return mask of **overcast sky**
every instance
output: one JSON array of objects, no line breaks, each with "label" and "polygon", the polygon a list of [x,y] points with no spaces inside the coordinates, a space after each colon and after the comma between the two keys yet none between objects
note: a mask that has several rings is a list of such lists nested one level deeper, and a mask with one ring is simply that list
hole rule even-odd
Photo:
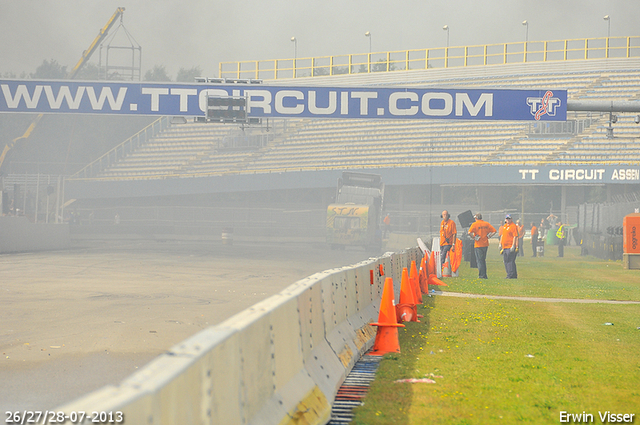
[{"label": "overcast sky", "polygon": [[[297,57],[321,56],[369,52],[369,40],[364,34],[370,30],[373,52],[443,47],[447,42],[443,25],[449,25],[450,46],[487,44],[524,41],[526,28],[521,21],[528,20],[529,41],[600,37],[607,37],[608,23],[602,17],[610,15],[611,36],[640,36],[640,0],[302,0],[58,0],[0,0],[0,74],[32,72],[45,60],[54,59],[71,69],[118,7],[125,6],[124,25],[142,48],[142,74],[155,65],[164,65],[173,79],[180,68],[201,67],[204,76],[218,76],[218,61],[281,59],[294,57],[294,45],[290,37],[297,37]],[[97,64],[99,52],[90,61]]]}]

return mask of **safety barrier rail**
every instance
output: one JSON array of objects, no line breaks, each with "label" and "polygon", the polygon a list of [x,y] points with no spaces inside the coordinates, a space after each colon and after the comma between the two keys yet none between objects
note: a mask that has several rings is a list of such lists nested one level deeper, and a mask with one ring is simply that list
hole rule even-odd
[{"label": "safety barrier rail", "polygon": [[519,63],[595,59],[640,57],[640,35],[627,37],[612,37],[522,42],[395,51],[299,58],[227,62],[220,62],[219,67],[219,78],[256,79],[268,80],[351,74],[457,67]]},{"label": "safety barrier rail", "polygon": [[162,116],[135,134],[94,161],[89,164],[79,171],[71,176],[71,178],[89,178],[97,176],[103,170],[109,167],[132,152],[139,147],[147,143],[153,137],[171,125],[171,117]]},{"label": "safety barrier rail", "polygon": [[[414,248],[398,253],[392,253],[351,266],[318,273],[293,284],[278,294],[261,302],[218,325],[209,328],[173,347],[117,386],[108,386],[54,410],[67,412],[121,412],[126,424],[271,424],[294,423],[323,424],[329,421],[332,402],[341,384],[358,359],[372,346],[376,331],[369,323],[376,321],[385,277],[393,278],[398,293],[402,269],[419,260],[419,248]],[[384,268],[385,276],[380,276],[379,266]]]}]

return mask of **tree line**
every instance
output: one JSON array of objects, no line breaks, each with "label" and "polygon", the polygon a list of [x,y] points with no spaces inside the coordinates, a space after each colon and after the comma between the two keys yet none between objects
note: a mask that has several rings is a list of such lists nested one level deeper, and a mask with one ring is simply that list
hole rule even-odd
[{"label": "tree line", "polygon": [[[36,79],[65,79],[69,72],[67,68],[54,59],[49,60],[45,60],[36,68],[35,72],[30,73],[24,72],[17,74],[11,72],[7,72],[2,75],[3,78]],[[168,73],[164,65],[155,65],[145,73],[143,79],[144,81],[163,82],[174,81]],[[88,63],[83,66],[77,74],[76,78],[82,80],[96,80],[100,79],[100,69],[97,64]],[[194,78],[202,75],[202,69],[198,66],[190,68],[180,68],[176,76],[175,82],[193,82]],[[117,80],[122,78],[116,74],[107,76],[107,80]]]}]

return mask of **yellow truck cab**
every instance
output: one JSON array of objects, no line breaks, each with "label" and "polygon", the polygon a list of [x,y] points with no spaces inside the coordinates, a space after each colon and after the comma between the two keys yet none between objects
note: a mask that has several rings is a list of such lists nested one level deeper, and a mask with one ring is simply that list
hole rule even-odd
[{"label": "yellow truck cab", "polygon": [[379,248],[381,243],[381,213],[383,204],[384,186],[379,175],[362,173],[343,172],[342,177],[338,179],[338,187],[336,195],[336,202],[329,205],[327,209],[326,234],[328,244],[335,249],[342,249],[346,246],[361,246],[367,248]]}]

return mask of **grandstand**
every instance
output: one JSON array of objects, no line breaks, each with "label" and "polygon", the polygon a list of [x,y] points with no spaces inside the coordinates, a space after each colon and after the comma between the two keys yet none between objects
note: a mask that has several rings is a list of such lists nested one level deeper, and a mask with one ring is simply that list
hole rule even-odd
[{"label": "grandstand", "polygon": [[[125,222],[163,225],[169,231],[196,223],[208,228],[208,234],[218,234],[224,226],[234,227],[249,209],[262,208],[260,223],[266,234],[284,233],[291,222],[283,211],[312,211],[308,217],[299,217],[300,229],[315,227],[314,234],[320,238],[323,231],[322,215],[335,193],[336,180],[345,169],[381,174],[387,186],[385,206],[398,216],[404,228],[423,229],[425,216],[432,216],[430,209],[459,202],[460,209],[525,211],[525,202],[513,201],[530,185],[543,186],[547,193],[538,192],[528,213],[549,212],[549,202],[557,213],[593,199],[585,188],[596,186],[600,202],[616,195],[639,191],[638,182],[621,179],[616,176],[636,176],[640,157],[640,131],[635,112],[619,113],[614,124],[608,112],[568,112],[567,121],[478,121],[292,118],[266,120],[260,125],[219,124],[162,117],[55,186],[56,201],[50,199],[43,193],[55,185],[42,183],[43,177],[4,176],[4,191],[22,196],[20,205],[29,206],[29,193],[36,193],[36,203],[50,202],[35,210],[75,208],[84,216],[94,215],[100,224],[112,223],[116,210]],[[474,89],[567,90],[569,101],[638,101],[640,92],[640,37],[621,38],[616,55],[583,49],[538,53],[528,49],[522,60],[523,52],[507,53],[511,47],[482,49],[486,57],[451,56],[438,62],[430,53],[413,63],[409,52],[405,66],[400,60],[383,68],[353,63],[354,72],[319,72],[309,66],[306,78],[297,70],[287,78],[266,79],[264,85],[294,87],[344,87]],[[501,201],[494,189],[499,186],[510,186],[509,200]],[[557,169],[572,168],[566,179]],[[308,204],[303,208],[288,208],[295,202]],[[257,229],[245,219],[240,227]],[[204,216],[195,208],[213,208]],[[57,176],[47,176],[45,180],[58,182]],[[239,63],[235,77],[243,77]],[[591,39],[573,45],[591,45]],[[63,213],[46,215],[62,219]],[[474,52],[471,48],[450,51]],[[389,53],[386,58],[403,57]],[[186,220],[191,215],[203,218]],[[231,210],[219,209],[232,204]]]},{"label": "grandstand", "polygon": [[[365,169],[454,165],[619,164],[632,164],[640,161],[640,128],[634,121],[635,115],[621,115],[614,128],[615,139],[608,138],[609,114],[593,113],[571,113],[566,123],[495,122],[424,120],[293,119],[269,128],[249,128],[241,130],[235,126],[195,122],[176,124],[154,136],[149,142],[105,168],[92,177],[124,179],[208,176],[214,175],[356,168]],[[302,84],[363,86],[374,85],[453,88],[460,87],[514,89],[567,89],[570,100],[640,100],[640,61],[634,58],[516,64],[444,69],[308,78]],[[276,80],[275,84],[293,84],[292,80]],[[74,177],[89,177],[84,170]]]}]

